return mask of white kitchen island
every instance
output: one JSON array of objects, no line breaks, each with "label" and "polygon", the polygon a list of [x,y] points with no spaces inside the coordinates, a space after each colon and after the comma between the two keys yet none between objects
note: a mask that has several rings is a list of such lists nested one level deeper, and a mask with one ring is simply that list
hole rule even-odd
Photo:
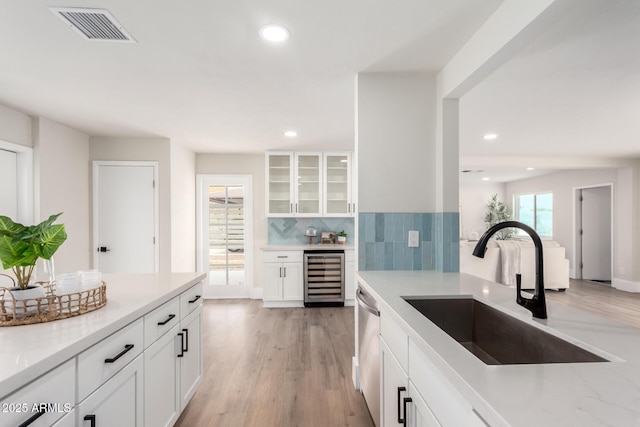
[{"label": "white kitchen island", "polygon": [[[416,272],[405,271],[387,272],[365,271],[357,273],[359,284],[377,300],[381,315],[383,368],[390,372],[386,380],[397,378],[407,390],[402,395],[414,398],[408,407],[409,425],[482,425],[524,427],[543,426],[640,426],[640,330],[615,323],[563,305],[547,301],[548,320],[532,320],[530,312],[515,303],[515,290],[462,273]],[[569,363],[518,365],[486,365],[405,301],[402,296],[433,296],[468,295],[486,304],[543,329],[610,361],[593,363]],[[395,416],[397,406],[395,388],[388,393],[387,408]],[[385,390],[383,385],[383,407]]]},{"label": "white kitchen island", "polygon": [[[173,273],[169,274],[104,274],[103,279],[107,285],[107,304],[101,309],[72,318],[39,324],[0,328],[0,398],[4,411],[0,411],[0,426],[17,425],[33,414],[32,403],[60,403],[49,408],[48,413],[34,422],[33,426],[52,425],[48,420],[55,420],[60,426],[85,425],[81,412],[86,407],[98,411],[101,401],[100,389],[111,392],[121,385],[131,388],[135,394],[134,422],[124,424],[140,426],[144,424],[144,401],[150,399],[149,390],[143,393],[145,377],[143,367],[148,359],[162,350],[161,345],[165,345],[170,354],[183,352],[185,329],[191,332],[191,354],[195,358],[193,364],[201,364],[200,333],[202,292],[200,283],[206,276],[201,273]],[[200,366],[186,367],[177,363],[170,368],[182,369],[185,377],[201,372]],[[54,399],[44,400],[38,393],[52,386]],[[182,391],[175,390],[177,413],[171,417],[179,415],[181,401],[177,400]],[[190,398],[198,385],[194,383],[188,393]],[[122,409],[117,415],[126,415],[126,409]],[[112,424],[104,419],[103,425],[124,425]],[[118,359],[114,362],[107,362],[109,358]],[[182,342],[173,334],[181,335]]]}]

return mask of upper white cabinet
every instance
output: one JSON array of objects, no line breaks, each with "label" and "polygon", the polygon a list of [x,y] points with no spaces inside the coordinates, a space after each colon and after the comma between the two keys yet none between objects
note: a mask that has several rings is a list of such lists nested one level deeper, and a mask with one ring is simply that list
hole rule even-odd
[{"label": "upper white cabinet", "polygon": [[352,186],[351,153],[347,152],[324,153],[318,152],[267,152],[266,157],[266,211],[268,217],[280,217],[303,216],[316,217],[323,216],[344,217],[353,216],[355,212],[355,205],[352,201]]},{"label": "upper white cabinet", "polygon": [[352,200],[352,168],[351,153],[347,152],[333,152],[331,153],[324,153],[324,178],[323,192],[324,206],[323,215],[329,217],[342,217],[353,216],[355,213],[355,205]]},{"label": "upper white cabinet", "polygon": [[322,153],[269,152],[266,156],[267,185],[266,194],[267,199],[266,206],[267,215],[273,217],[304,216],[320,216],[322,212]]}]

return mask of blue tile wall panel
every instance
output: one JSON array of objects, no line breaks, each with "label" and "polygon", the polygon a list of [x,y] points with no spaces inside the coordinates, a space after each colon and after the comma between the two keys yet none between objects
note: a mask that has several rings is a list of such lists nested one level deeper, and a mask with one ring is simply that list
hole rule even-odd
[{"label": "blue tile wall panel", "polygon": [[[360,270],[436,270],[448,272],[459,271],[459,213],[359,213],[359,251],[358,264]],[[420,246],[416,248],[408,248],[408,234],[409,230],[417,230],[419,234]]]},{"label": "blue tile wall panel", "polygon": [[[328,231],[339,232],[343,230],[347,233],[347,244],[354,244],[355,232],[355,222],[354,218],[303,218],[268,218],[268,244],[304,244],[308,243],[308,238],[304,236],[305,230],[310,226],[316,227],[319,236],[314,239],[315,244],[320,242],[320,233]],[[359,225],[359,234],[361,240],[364,234],[364,225],[361,221]]]}]

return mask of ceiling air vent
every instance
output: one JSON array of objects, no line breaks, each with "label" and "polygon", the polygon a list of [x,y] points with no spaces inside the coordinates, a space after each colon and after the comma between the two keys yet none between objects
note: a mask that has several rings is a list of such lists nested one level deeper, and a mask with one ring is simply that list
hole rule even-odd
[{"label": "ceiling air vent", "polygon": [[134,43],[136,42],[109,12],[104,9],[78,8],[50,8],[51,11],[63,20],[63,21],[86,39],[92,41],[109,41]]}]

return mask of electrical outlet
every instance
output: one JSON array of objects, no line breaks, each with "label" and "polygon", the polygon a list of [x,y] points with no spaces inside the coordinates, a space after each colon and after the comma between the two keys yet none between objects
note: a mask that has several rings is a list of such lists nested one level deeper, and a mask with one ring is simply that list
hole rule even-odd
[{"label": "electrical outlet", "polygon": [[411,230],[410,232],[409,230],[408,241],[408,246],[411,247],[418,247],[419,245],[419,231]]}]

